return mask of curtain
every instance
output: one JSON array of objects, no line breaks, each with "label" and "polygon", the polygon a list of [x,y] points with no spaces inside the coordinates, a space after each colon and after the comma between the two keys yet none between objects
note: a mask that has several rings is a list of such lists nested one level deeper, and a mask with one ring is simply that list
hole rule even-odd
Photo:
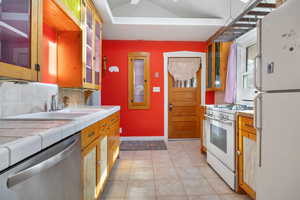
[{"label": "curtain", "polygon": [[237,87],[237,44],[235,43],[233,43],[230,48],[230,51],[228,59],[228,66],[226,82],[225,94],[224,101],[231,104],[235,103],[236,99]]},{"label": "curtain", "polygon": [[192,79],[196,79],[197,73],[200,67],[200,62],[201,62],[200,58],[169,58],[169,61],[168,70],[173,77],[175,81],[187,81]]}]

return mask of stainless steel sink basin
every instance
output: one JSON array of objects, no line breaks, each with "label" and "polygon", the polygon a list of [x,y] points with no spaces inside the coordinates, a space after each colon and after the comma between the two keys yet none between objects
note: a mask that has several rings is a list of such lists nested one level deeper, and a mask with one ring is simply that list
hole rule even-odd
[{"label": "stainless steel sink basin", "polygon": [[101,108],[96,109],[82,108],[69,108],[65,109],[57,112],[62,113],[90,113],[101,112],[105,112],[108,110]]},{"label": "stainless steel sink basin", "polygon": [[45,120],[47,121],[54,120],[52,121],[63,120],[76,120],[76,119],[86,115],[91,114],[87,112],[76,113],[72,112],[40,112],[42,113],[37,113],[20,115],[11,117],[4,118],[3,120],[10,120],[21,121],[28,120],[32,121],[36,120],[37,121],[41,121]]}]

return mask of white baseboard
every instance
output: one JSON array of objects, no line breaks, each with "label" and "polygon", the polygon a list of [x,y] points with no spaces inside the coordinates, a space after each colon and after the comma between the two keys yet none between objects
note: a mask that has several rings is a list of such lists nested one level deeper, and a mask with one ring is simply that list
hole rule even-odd
[{"label": "white baseboard", "polygon": [[163,137],[165,136],[150,136],[148,137],[122,137],[120,138],[122,142],[123,141],[157,141],[166,139]]}]

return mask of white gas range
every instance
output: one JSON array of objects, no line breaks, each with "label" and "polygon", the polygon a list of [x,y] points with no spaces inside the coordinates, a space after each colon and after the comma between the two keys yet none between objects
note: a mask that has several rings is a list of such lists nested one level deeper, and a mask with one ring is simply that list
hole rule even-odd
[{"label": "white gas range", "polygon": [[236,123],[236,112],[243,110],[250,110],[253,108],[249,107],[240,105],[211,105],[207,107],[205,118],[204,138],[207,150],[207,161],[211,166],[224,180],[233,190],[236,190],[236,162],[235,157],[236,149],[235,151],[236,135],[235,131]]}]

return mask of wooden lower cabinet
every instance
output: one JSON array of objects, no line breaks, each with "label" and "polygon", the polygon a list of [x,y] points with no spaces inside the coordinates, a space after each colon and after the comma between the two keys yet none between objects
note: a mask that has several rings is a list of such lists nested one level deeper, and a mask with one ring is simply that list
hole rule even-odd
[{"label": "wooden lower cabinet", "polygon": [[249,195],[252,199],[256,199],[256,179],[257,157],[257,151],[256,134],[255,130],[253,126],[253,118],[242,116],[238,116],[238,143],[237,147],[238,153],[238,181],[239,187]]},{"label": "wooden lower cabinet", "polygon": [[96,192],[95,190],[97,183],[96,184],[97,179],[97,146],[98,146],[97,142],[93,142],[93,143],[86,147],[82,152],[82,188],[83,186],[82,193],[82,199],[85,200],[95,200],[96,198]]},{"label": "wooden lower cabinet", "polygon": [[99,199],[106,183],[109,175],[114,164],[119,154],[119,147],[120,143],[119,134],[119,129],[120,117],[119,113],[116,113],[92,125],[81,131],[82,161],[82,200],[94,200]]}]

